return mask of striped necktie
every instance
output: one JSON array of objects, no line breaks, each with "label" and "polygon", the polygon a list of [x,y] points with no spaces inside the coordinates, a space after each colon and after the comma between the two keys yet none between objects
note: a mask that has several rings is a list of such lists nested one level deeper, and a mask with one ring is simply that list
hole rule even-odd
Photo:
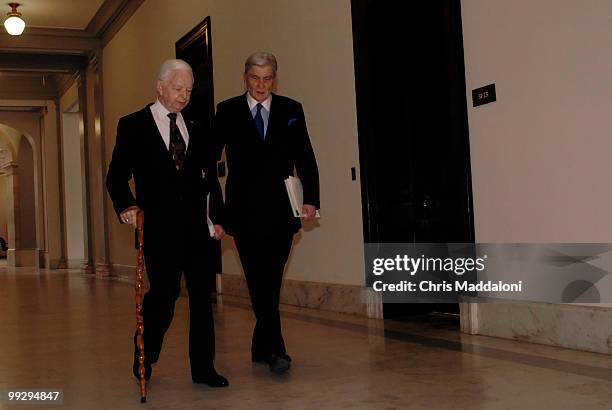
[{"label": "striped necktie", "polygon": [[177,117],[177,113],[167,113],[170,120],[170,134],[169,151],[171,154],[175,164],[177,170],[181,170],[185,159],[186,144],[178,127],[176,121]]}]

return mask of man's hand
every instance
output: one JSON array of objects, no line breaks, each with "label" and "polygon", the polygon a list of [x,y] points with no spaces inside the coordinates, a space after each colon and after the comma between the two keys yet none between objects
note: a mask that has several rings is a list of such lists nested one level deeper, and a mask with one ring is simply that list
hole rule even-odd
[{"label": "man's hand", "polygon": [[214,234],[214,239],[219,240],[221,240],[225,234],[224,228],[220,225],[215,225],[217,224],[213,225],[215,233]]},{"label": "man's hand", "polygon": [[120,215],[121,222],[124,224],[128,224],[133,226],[135,229],[137,226],[137,214],[140,210],[138,206],[132,206],[123,211]]},{"label": "man's hand", "polygon": [[315,218],[316,211],[316,207],[312,205],[306,204],[304,204],[302,208],[302,217],[306,222]]}]

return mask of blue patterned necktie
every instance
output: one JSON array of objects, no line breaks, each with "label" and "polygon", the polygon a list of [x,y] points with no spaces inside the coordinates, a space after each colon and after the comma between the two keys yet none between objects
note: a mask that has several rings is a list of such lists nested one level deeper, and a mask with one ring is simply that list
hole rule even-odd
[{"label": "blue patterned necktie", "polygon": [[176,123],[177,113],[170,113],[166,115],[170,118],[170,135],[169,150],[175,163],[176,170],[181,170],[185,157],[186,145],[181,133]]},{"label": "blue patterned necktie", "polygon": [[257,109],[256,115],[254,117],[255,124],[259,135],[262,140],[265,140],[264,125],[263,117],[262,116],[261,111],[263,107],[261,103],[258,103],[256,107]]}]

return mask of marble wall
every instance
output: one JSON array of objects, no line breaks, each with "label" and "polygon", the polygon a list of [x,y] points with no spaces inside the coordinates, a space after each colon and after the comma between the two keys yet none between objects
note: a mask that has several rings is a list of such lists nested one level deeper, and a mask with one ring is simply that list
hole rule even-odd
[{"label": "marble wall", "polygon": [[610,325],[612,317],[612,307],[593,305],[555,304],[541,303],[499,303],[484,303],[474,304],[470,306],[472,322],[472,333],[542,344],[564,347],[608,354],[612,354],[612,329]]},{"label": "marble wall", "polygon": [[[322,310],[354,314],[362,316],[367,316],[367,305],[364,300],[363,291],[362,287],[353,285],[341,285],[285,279],[283,285],[281,292],[281,303],[295,306],[304,307]],[[240,275],[225,274],[221,276],[222,289],[222,293],[235,296],[248,297],[248,291],[244,277]]]}]

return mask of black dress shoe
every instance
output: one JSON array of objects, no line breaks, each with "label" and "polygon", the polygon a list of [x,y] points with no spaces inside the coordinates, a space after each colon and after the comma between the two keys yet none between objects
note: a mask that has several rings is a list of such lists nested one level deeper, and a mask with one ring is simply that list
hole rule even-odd
[{"label": "black dress shoe", "polygon": [[[290,369],[291,363],[289,355],[279,355],[275,354],[270,357],[269,362],[269,367],[271,371],[277,374],[282,374]],[[282,356],[288,357],[286,358]]]},{"label": "black dress shoe", "polygon": [[[273,355],[252,355],[252,362],[257,363],[269,363],[272,356]],[[289,362],[292,362],[292,358],[286,353],[281,353],[277,355]]]},{"label": "black dress shoe", "polygon": [[192,379],[193,383],[200,384],[206,384],[211,387],[225,387],[229,386],[228,380],[224,377],[220,375],[213,369],[213,370],[204,375],[192,375]]},{"label": "black dress shoe", "polygon": [[252,355],[252,362],[255,363],[268,363],[270,358],[270,355]]}]

